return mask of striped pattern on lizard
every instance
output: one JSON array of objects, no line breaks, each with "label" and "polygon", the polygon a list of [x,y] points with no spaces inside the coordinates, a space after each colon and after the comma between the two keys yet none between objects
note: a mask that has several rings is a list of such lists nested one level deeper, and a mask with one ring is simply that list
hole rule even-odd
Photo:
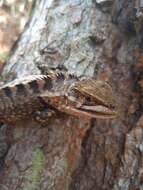
[{"label": "striped pattern on lizard", "polygon": [[53,109],[56,113],[56,111],[79,117],[94,118],[99,118],[103,119],[110,118],[115,118],[117,114],[115,99],[113,94],[112,89],[109,84],[103,81],[96,80],[92,78],[83,79],[79,79],[79,78],[70,74],[59,72],[51,72],[46,75],[33,75],[17,79],[4,85],[0,89],[0,121],[7,123],[12,123],[25,118],[32,117],[36,111],[42,111],[45,109]]}]

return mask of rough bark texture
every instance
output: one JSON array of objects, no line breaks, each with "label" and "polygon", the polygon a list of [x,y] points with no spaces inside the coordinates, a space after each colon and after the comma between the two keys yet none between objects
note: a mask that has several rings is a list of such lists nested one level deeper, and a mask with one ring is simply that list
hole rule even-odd
[{"label": "rough bark texture", "polygon": [[79,75],[93,76],[110,82],[115,90],[120,113],[118,119],[105,121],[99,120],[89,122],[72,117],[62,116],[57,119],[53,119],[44,129],[39,125],[28,120],[12,126],[2,126],[1,131],[0,159],[4,160],[0,172],[0,190],[94,190],[135,190],[143,189],[143,117],[142,113],[143,97],[143,81],[140,75],[143,73],[142,34],[142,21],[141,4],[134,0],[129,1],[125,0],[118,1],[106,0],[105,1],[79,0],[66,1],[62,0],[37,0],[34,6],[33,13],[30,20],[11,53],[11,55],[2,73],[4,80],[8,81],[21,76],[45,72],[46,68],[54,68],[60,65],[65,66],[69,72]]}]

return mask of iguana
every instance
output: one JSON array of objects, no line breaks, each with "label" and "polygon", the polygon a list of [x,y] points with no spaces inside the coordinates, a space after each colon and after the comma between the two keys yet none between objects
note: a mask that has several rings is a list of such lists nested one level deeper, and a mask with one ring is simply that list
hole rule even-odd
[{"label": "iguana", "polygon": [[91,118],[99,118],[103,119],[110,118],[115,118],[117,115],[116,103],[112,89],[109,84],[103,81],[93,79],[93,78],[79,78],[73,75],[69,74],[65,74],[62,72],[51,72],[46,75],[32,75],[24,77],[20,79],[16,79],[4,85],[0,89],[0,121],[7,123],[11,123],[27,118],[31,117],[32,118],[35,113],[39,113],[46,110],[47,116],[52,115],[51,113],[60,112],[78,117]]}]

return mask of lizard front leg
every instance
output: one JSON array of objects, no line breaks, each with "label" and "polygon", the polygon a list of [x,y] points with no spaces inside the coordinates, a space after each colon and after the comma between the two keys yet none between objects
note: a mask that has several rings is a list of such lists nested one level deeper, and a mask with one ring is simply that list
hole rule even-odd
[{"label": "lizard front leg", "polygon": [[44,126],[48,123],[49,123],[50,118],[57,116],[56,115],[55,111],[49,108],[45,108],[44,110],[39,110],[33,113],[33,117],[34,121],[38,122],[39,123],[43,126]]}]

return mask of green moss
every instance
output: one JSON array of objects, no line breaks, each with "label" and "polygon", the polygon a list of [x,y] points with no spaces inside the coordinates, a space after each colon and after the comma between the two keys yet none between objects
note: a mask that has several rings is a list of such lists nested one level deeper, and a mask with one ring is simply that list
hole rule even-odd
[{"label": "green moss", "polygon": [[32,165],[26,172],[26,177],[28,180],[28,184],[27,182],[26,187],[23,188],[23,190],[34,190],[38,189],[38,186],[40,182],[40,178],[43,167],[44,161],[44,155],[42,151],[43,150],[38,149],[34,152],[33,156]]},{"label": "green moss", "polygon": [[8,55],[8,53],[1,53],[0,56],[0,61],[3,62],[5,61]]}]

